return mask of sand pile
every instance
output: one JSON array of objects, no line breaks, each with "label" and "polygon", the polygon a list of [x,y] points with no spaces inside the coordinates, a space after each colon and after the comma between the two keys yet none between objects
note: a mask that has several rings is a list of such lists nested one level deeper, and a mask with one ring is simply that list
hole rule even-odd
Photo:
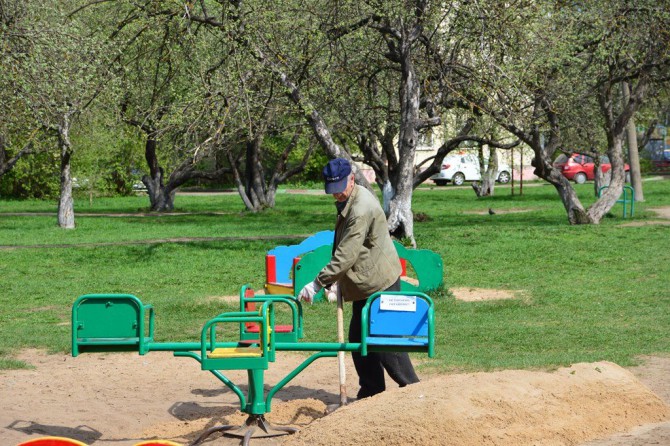
[{"label": "sand pile", "polygon": [[442,376],[356,402],[316,421],[281,444],[288,445],[351,445],[353,440],[358,445],[405,445],[409,444],[434,445],[572,445],[644,424],[670,419],[670,408],[627,371],[613,363],[579,364],[550,373],[526,371],[509,371]]}]

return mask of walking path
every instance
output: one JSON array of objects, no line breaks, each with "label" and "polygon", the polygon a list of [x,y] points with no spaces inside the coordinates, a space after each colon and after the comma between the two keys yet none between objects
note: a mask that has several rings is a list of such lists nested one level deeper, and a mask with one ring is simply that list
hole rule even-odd
[{"label": "walking path", "polygon": [[309,237],[309,234],[291,234],[287,235],[249,236],[208,237],[181,237],[154,239],[124,241],[112,242],[99,242],[66,244],[45,244],[23,245],[0,245],[0,250],[25,249],[61,248],[82,247],[89,247],[112,246],[175,243],[203,242],[222,241],[240,241],[273,240],[302,239]]}]

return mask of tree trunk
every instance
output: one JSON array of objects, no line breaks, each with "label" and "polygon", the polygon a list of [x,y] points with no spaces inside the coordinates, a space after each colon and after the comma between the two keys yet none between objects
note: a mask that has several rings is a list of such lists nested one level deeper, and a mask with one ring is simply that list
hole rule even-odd
[{"label": "tree trunk", "polygon": [[603,192],[599,199],[588,209],[587,214],[591,223],[598,224],[614,205],[621,195],[625,181],[625,176],[623,156],[623,133],[612,139],[608,153],[612,168],[610,171],[611,177],[609,185]]},{"label": "tree trunk", "polygon": [[479,156],[479,165],[481,176],[481,184],[478,182],[473,182],[472,186],[475,192],[478,197],[493,196],[495,191],[496,176],[498,168],[498,164],[497,151],[494,149],[489,149],[489,156],[488,163],[485,163],[483,153],[483,149],[480,145],[478,152]]},{"label": "tree trunk", "polygon": [[69,135],[70,127],[70,116],[67,112],[63,117],[63,121],[58,128],[58,136],[60,155],[60,194],[58,212],[58,223],[61,228],[68,229],[75,229],[75,221],[73,203],[72,186],[71,165],[72,147]]},{"label": "tree trunk", "polygon": [[146,187],[150,202],[150,207],[151,211],[162,212],[168,212],[174,210],[174,199],[176,190],[164,184],[164,173],[163,169],[159,164],[156,151],[157,147],[157,142],[153,133],[147,134],[147,140],[145,146],[145,157],[151,173],[142,177],[142,181]]},{"label": "tree trunk", "polygon": [[588,224],[592,223],[584,207],[581,203],[575,191],[567,180],[565,181],[554,185],[561,199],[567,214],[569,223],[573,225],[582,224]]},{"label": "tree trunk", "polygon": [[[644,196],[643,187],[641,179],[641,173],[639,157],[638,144],[634,117],[631,117],[626,127],[626,131],[628,146],[628,155],[630,166],[630,181],[634,191],[635,201],[640,202],[644,202]],[[623,82],[622,85],[624,104],[628,102],[630,97],[630,88],[628,82]]]},{"label": "tree trunk", "polygon": [[608,147],[607,153],[611,164],[611,180],[608,188],[604,190],[600,198],[589,208],[587,213],[590,221],[596,224],[600,222],[603,217],[614,205],[621,195],[625,181],[625,172],[623,150],[623,140],[625,131],[634,114],[641,104],[649,85],[647,77],[641,76],[634,90],[629,96],[628,100],[623,103],[623,107],[617,116],[614,112],[614,85],[610,83],[603,84],[598,93],[598,98],[601,110],[605,120],[605,130],[607,135]]},{"label": "tree trunk", "polygon": [[603,172],[601,164],[599,157],[594,157],[594,194],[597,198],[601,188],[609,185],[611,181],[611,171],[606,172],[608,173]]},{"label": "tree trunk", "polygon": [[413,247],[417,247],[413,232],[413,215],[411,207],[413,188],[414,162],[418,133],[420,101],[420,85],[417,78],[411,52],[413,40],[406,35],[400,41],[401,80],[399,93],[400,97],[400,119],[398,149],[399,154],[398,167],[395,173],[395,194],[391,200],[387,218],[390,232],[397,238],[409,238]]},{"label": "tree trunk", "polygon": [[265,208],[274,206],[274,193],[276,189],[276,185],[265,186],[264,171],[261,162],[262,135],[257,135],[256,137],[246,142],[244,149],[244,170],[240,169],[239,164],[234,157],[232,151],[227,151],[228,162],[232,168],[233,178],[240,196],[247,210],[254,212],[262,211]]},{"label": "tree trunk", "polygon": [[[551,163],[551,158],[546,155],[541,147],[533,146],[535,154],[531,164],[535,168],[534,173],[539,177],[544,179],[553,185],[557,191],[566,211],[569,223],[573,225],[580,224],[587,224],[591,223],[588,215],[584,207],[581,203],[574,189],[570,183],[562,174],[559,169],[553,167]],[[551,152],[550,148],[547,153]]]},{"label": "tree trunk", "polygon": [[[151,210],[155,212],[170,212],[174,210],[174,197],[177,191],[161,185],[157,186],[154,186],[153,182],[149,181],[152,186],[147,186],[147,192],[149,195],[149,199],[151,203]],[[145,175],[141,180],[146,184],[145,180],[148,177]]]},{"label": "tree trunk", "polygon": [[[268,199],[268,187],[266,187],[264,176],[264,170],[261,161],[261,152],[263,139],[262,135],[258,135],[246,143],[246,152],[244,177],[244,192],[247,198],[244,202],[251,205],[246,207],[253,212],[260,211],[270,206]],[[274,191],[275,185],[269,185],[274,190],[270,195],[274,205]]]}]

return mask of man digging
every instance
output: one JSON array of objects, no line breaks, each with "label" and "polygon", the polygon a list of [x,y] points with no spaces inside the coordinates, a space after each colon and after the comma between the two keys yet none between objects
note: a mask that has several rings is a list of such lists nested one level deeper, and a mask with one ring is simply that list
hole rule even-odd
[{"label": "man digging", "polygon": [[[353,308],[349,328],[348,342],[361,343],[361,312],[368,296],[379,291],[400,291],[400,261],[389,233],[385,215],[376,197],[365,188],[355,184],[355,179],[349,160],[337,158],[328,162],[323,171],[326,192],[336,199],[337,219],[331,260],[320,272],[314,281],[306,285],[299,293],[299,299],[312,303],[315,294],[325,287],[331,287],[331,292],[341,296],[344,301],[352,302]],[[384,369],[400,387],[419,382],[408,354],[404,352],[370,352],[366,357],[352,351],[352,357],[359,380],[360,388],[356,398],[370,397],[385,390]]]}]

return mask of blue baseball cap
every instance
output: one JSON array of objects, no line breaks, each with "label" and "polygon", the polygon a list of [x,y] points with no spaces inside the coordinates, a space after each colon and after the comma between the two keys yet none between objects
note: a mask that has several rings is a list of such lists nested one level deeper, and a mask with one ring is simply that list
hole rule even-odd
[{"label": "blue baseball cap", "polygon": [[347,186],[349,176],[352,170],[348,160],[341,158],[335,158],[327,163],[323,170],[323,174],[325,183],[325,192],[328,194],[334,194],[343,192]]}]

